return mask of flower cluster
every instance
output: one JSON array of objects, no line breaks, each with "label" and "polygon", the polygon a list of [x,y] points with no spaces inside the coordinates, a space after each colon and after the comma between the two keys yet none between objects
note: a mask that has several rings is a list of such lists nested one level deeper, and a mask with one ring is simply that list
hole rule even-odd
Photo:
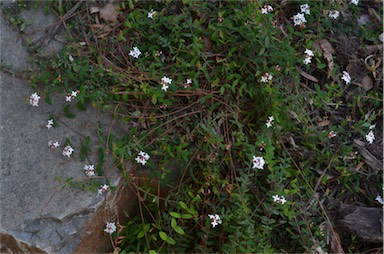
[{"label": "flower cluster", "polygon": [[102,194],[107,191],[108,191],[109,187],[107,184],[105,184],[101,186],[100,187],[98,190],[98,194]]},{"label": "flower cluster", "polygon": [[70,91],[72,92],[67,94],[69,95],[66,96],[66,101],[70,102],[75,98],[77,97],[77,91]]},{"label": "flower cluster", "polygon": [[94,165],[86,165],[84,166],[85,174],[87,177],[91,177],[95,176],[95,172]]},{"label": "flower cluster", "polygon": [[279,197],[277,194],[273,196],[272,197],[274,201],[274,202],[283,204],[286,203],[286,198],[283,196]]},{"label": "flower cluster", "polygon": [[261,157],[259,157],[253,156],[253,167],[251,168],[255,169],[255,168],[259,169],[263,169],[263,168],[265,164],[265,160]]},{"label": "flower cluster", "polygon": [[307,21],[304,14],[310,15],[310,6],[307,4],[301,4],[300,7],[301,13],[299,13],[293,16],[294,27],[295,26],[300,26],[302,27],[306,25],[304,25]]},{"label": "flower cluster", "polygon": [[341,79],[345,81],[346,84],[349,84],[351,82],[351,78],[350,74],[346,71],[343,71],[343,75]]},{"label": "flower cluster", "polygon": [[261,82],[266,83],[272,80],[273,78],[273,76],[271,74],[267,73],[265,73],[261,78]]},{"label": "flower cluster", "polygon": [[53,127],[53,122],[54,120],[53,119],[49,119],[48,122],[49,123],[45,126],[49,129]]},{"label": "flower cluster", "polygon": [[333,18],[331,19],[336,19],[340,16],[340,12],[336,10],[331,10],[333,11],[329,11],[329,17]]},{"label": "flower cluster", "polygon": [[65,147],[62,153],[63,157],[64,156],[70,157],[71,155],[74,151],[74,149],[70,146],[69,145]]},{"label": "flower cluster", "polygon": [[222,222],[222,221],[219,215],[217,214],[211,215],[213,214],[208,214],[208,217],[212,220],[211,223],[213,228],[218,225],[223,223]]},{"label": "flower cluster", "polygon": [[54,140],[50,140],[48,143],[48,146],[53,149],[54,148],[56,148],[60,146],[58,141]]},{"label": "flower cluster", "polygon": [[132,47],[134,48],[130,51],[129,55],[135,58],[138,58],[141,53],[141,51],[136,47]]},{"label": "flower cluster", "polygon": [[155,12],[152,8],[150,12],[149,11],[147,17],[151,19],[154,18],[152,17],[156,14],[156,10]]},{"label": "flower cluster", "polygon": [[105,232],[111,234],[115,232],[116,230],[116,226],[114,222],[108,222],[106,225],[106,226],[104,230]]},{"label": "flower cluster", "polygon": [[162,86],[162,88],[160,88],[166,92],[169,87],[169,83],[170,85],[172,81],[173,80],[165,76],[162,78],[161,79],[160,83]]},{"label": "flower cluster", "polygon": [[303,61],[305,65],[306,63],[306,65],[312,62],[311,61],[311,60],[314,55],[312,50],[306,49],[304,53],[305,53],[305,59]]},{"label": "flower cluster", "polygon": [[350,3],[351,4],[358,5],[359,1],[360,0],[351,0]]},{"label": "flower cluster", "polygon": [[142,151],[141,150],[135,160],[138,162],[136,163],[139,163],[143,165],[145,165],[148,160],[149,160],[150,156],[146,153]]},{"label": "flower cluster", "polygon": [[274,117],[273,116],[269,116],[267,122],[266,120],[266,124],[267,128],[273,127],[272,126],[274,120]]},{"label": "flower cluster", "polygon": [[266,14],[273,11],[273,7],[269,5],[264,5],[262,9],[261,7],[261,10],[262,14]]},{"label": "flower cluster", "polygon": [[374,199],[382,205],[384,205],[384,199],[379,195]]},{"label": "flower cluster", "polygon": [[30,103],[33,107],[34,106],[38,107],[38,104],[41,97],[35,92],[36,93],[31,94],[30,97]]}]

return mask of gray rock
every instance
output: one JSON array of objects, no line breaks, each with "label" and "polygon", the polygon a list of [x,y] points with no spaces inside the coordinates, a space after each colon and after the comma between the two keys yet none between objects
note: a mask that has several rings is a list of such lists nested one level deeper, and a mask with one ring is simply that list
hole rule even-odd
[{"label": "gray rock", "polygon": [[[68,104],[63,93],[52,96],[53,105],[48,105],[42,97],[37,108],[29,104],[29,95],[36,92],[30,88],[27,80],[11,75],[33,67],[28,61],[29,56],[21,41],[20,36],[15,29],[11,28],[2,15],[1,20],[1,60],[2,66],[6,65],[8,71],[0,73],[1,86],[0,93],[0,187],[1,216],[0,235],[0,244],[1,252],[9,250],[22,253],[38,252],[57,253],[70,253],[80,246],[82,251],[96,252],[112,250],[107,236],[102,232],[106,221],[115,220],[118,215],[123,216],[116,202],[126,202],[121,197],[129,198],[130,205],[134,204],[135,197],[133,193],[127,194],[127,189],[117,188],[125,191],[123,196],[121,191],[111,192],[104,196],[88,191],[69,187],[63,188],[65,179],[72,178],[81,181],[88,181],[83,171],[85,164],[97,164],[98,159],[95,148],[88,156],[88,161],[80,161],[80,150],[85,138],[89,135],[93,149],[98,143],[96,124],[100,123],[101,127],[107,130],[113,128],[115,132],[120,128],[114,126],[114,121],[110,115],[90,108],[86,111],[77,111],[74,119],[65,118],[62,113],[64,106]],[[43,33],[31,39],[36,40],[44,34],[45,24],[53,24],[59,21],[53,16],[42,15],[40,10],[23,13],[25,19],[30,19],[32,25],[27,32],[28,36],[34,36],[40,32]],[[115,187],[120,184],[120,173],[115,170],[112,162],[108,160],[103,169]],[[70,158],[62,156],[63,144],[68,137],[76,151]],[[49,129],[45,127],[51,114],[58,116],[59,126]],[[48,147],[48,140],[57,140],[60,144],[60,148],[52,149]],[[46,48],[51,55],[59,48],[58,43],[52,47],[50,43]],[[89,247],[90,236],[99,239],[96,247]],[[97,221],[97,228],[91,226]],[[61,183],[54,179],[61,178]],[[84,242],[84,235],[89,239]],[[126,131],[123,126],[120,131]]]}]

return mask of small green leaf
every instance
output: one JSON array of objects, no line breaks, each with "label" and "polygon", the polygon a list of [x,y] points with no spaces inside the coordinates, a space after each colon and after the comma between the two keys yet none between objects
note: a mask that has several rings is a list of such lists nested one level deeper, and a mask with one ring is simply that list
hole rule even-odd
[{"label": "small green leaf", "polygon": [[170,212],[170,215],[175,218],[181,218],[181,215],[178,213],[174,212]]},{"label": "small green leaf", "polygon": [[149,254],[156,254],[156,251],[154,250],[149,250]]},{"label": "small green leaf", "polygon": [[173,238],[168,237],[164,240],[169,244],[174,245],[176,244],[176,242]]},{"label": "small green leaf", "polygon": [[185,231],[180,227],[178,226],[176,226],[172,229],[176,230],[174,231],[181,235],[185,235]]},{"label": "small green leaf", "polygon": [[190,219],[194,217],[190,214],[182,214],[181,217],[183,219]]},{"label": "small green leaf", "polygon": [[137,239],[143,238],[145,234],[145,232],[144,231],[140,231],[137,236]]},{"label": "small green leaf", "polygon": [[166,233],[162,231],[160,231],[159,234],[160,238],[165,241],[167,238],[168,237]]},{"label": "small green leaf", "polygon": [[171,221],[171,225],[174,230],[175,228],[176,226],[177,228],[177,223],[174,217],[173,219],[172,217]]},{"label": "small green leaf", "polygon": [[184,209],[188,209],[187,205],[182,201],[179,201],[180,206]]}]

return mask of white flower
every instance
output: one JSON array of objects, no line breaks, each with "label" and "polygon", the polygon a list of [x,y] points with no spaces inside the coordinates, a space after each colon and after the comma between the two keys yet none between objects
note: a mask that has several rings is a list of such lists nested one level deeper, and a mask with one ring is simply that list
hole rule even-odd
[{"label": "white flower", "polygon": [[371,130],[375,128],[376,126],[376,124],[372,124],[374,125],[370,125],[369,129]]},{"label": "white flower", "polygon": [[306,49],[304,53],[308,56],[312,57],[313,55],[314,57],[314,54],[312,50],[308,49]]},{"label": "white flower", "polygon": [[150,156],[146,153],[142,151],[141,150],[135,160],[138,162],[136,163],[139,163],[143,165],[145,165],[148,160],[149,160]]},{"label": "white flower", "polygon": [[293,16],[294,26],[301,26],[302,24],[307,22],[303,13],[299,13]]},{"label": "white flower", "polygon": [[66,101],[70,102],[71,101],[75,98],[77,97],[77,91],[71,91],[66,97]]},{"label": "white flower", "polygon": [[150,12],[149,12],[147,17],[152,19],[154,17],[152,16],[156,14],[156,10],[155,12],[152,8]]},{"label": "white flower", "polygon": [[337,136],[337,133],[334,131],[330,131],[328,134],[328,138],[332,138]]},{"label": "white flower", "polygon": [[70,146],[69,145],[65,147],[62,153],[63,157],[64,156],[70,157],[71,155],[74,151],[74,149]]},{"label": "white flower", "polygon": [[384,205],[384,201],[382,197],[379,195],[374,199],[382,205]]},{"label": "white flower", "polygon": [[49,123],[45,126],[49,129],[53,127],[53,122],[54,120],[53,119],[49,119],[48,122]]},{"label": "white flower", "polygon": [[374,134],[372,130],[370,130],[370,132],[366,135],[366,139],[368,143],[372,144],[375,139],[375,138]]},{"label": "white flower", "polygon": [[261,78],[261,82],[266,83],[273,79],[273,76],[271,74],[267,73],[265,73]]},{"label": "white flower", "polygon": [[104,230],[105,232],[111,234],[115,232],[116,230],[116,226],[114,222],[109,222],[106,224],[106,228]]},{"label": "white flower", "polygon": [[303,63],[307,65],[307,64],[311,63],[311,57],[306,57],[303,61]]},{"label": "white flower", "polygon": [[268,118],[270,122],[274,121],[274,117],[273,116],[269,116]]},{"label": "white flower", "polygon": [[300,5],[301,12],[306,14],[310,15],[310,6],[307,4],[302,4],[304,5]]},{"label": "white flower", "polygon": [[48,143],[48,146],[53,149],[54,148],[60,147],[59,146],[59,145],[58,141],[52,140],[51,139]]},{"label": "white flower", "polygon": [[30,103],[32,106],[36,106],[37,108],[40,98],[41,98],[36,92],[30,95]]},{"label": "white flower", "polygon": [[85,165],[84,168],[86,176],[89,177],[95,176],[95,172],[94,165]]},{"label": "white flower", "polygon": [[186,82],[186,84],[191,84],[192,83],[192,79],[187,79]]},{"label": "white flower", "polygon": [[263,169],[263,168],[265,164],[265,162],[263,158],[261,157],[259,157],[253,156],[253,168],[262,169]]},{"label": "white flower", "polygon": [[351,0],[350,3],[351,4],[358,5],[359,1],[360,0]]},{"label": "white flower", "polygon": [[134,48],[130,51],[129,55],[135,58],[138,58],[141,53],[141,51],[136,47],[132,47]]},{"label": "white flower", "polygon": [[280,197],[276,194],[277,195],[273,196],[272,197],[274,201],[275,202],[279,202],[280,201]]},{"label": "white flower", "polygon": [[101,186],[98,190],[98,194],[102,194],[107,191],[108,191],[109,187],[109,186],[105,184]]},{"label": "white flower", "polygon": [[349,84],[351,80],[351,76],[350,75],[347,71],[343,71],[343,75],[341,79],[345,81],[347,85],[348,84]]},{"label": "white flower", "polygon": [[274,196],[272,196],[275,203],[279,203],[283,204],[287,202],[286,198],[283,196],[279,197],[277,194]]},{"label": "white flower", "polygon": [[339,11],[335,10],[331,11],[329,11],[329,17],[334,18],[332,19],[337,19],[340,15]]},{"label": "white flower", "polygon": [[222,221],[219,215],[217,214],[211,215],[213,214],[208,214],[208,216],[212,221],[211,223],[213,228],[219,224],[222,224]]},{"label": "white flower", "polygon": [[266,14],[273,11],[273,7],[269,5],[264,5],[262,9],[261,7],[262,14]]},{"label": "white flower", "polygon": [[74,57],[73,59],[72,55],[69,55],[69,61],[72,62],[74,61]]},{"label": "white flower", "polygon": [[161,79],[160,84],[162,84],[162,88],[160,88],[166,92],[169,87],[169,83],[170,85],[172,81],[173,80],[165,76],[162,78]]},{"label": "white flower", "polygon": [[274,117],[273,116],[269,116],[267,122],[266,120],[266,124],[267,128],[273,127],[272,126],[274,120]]}]

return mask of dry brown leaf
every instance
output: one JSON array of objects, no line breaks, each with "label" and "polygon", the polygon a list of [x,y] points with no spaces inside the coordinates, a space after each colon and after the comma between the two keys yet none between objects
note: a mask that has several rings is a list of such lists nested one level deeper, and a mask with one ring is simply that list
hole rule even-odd
[{"label": "dry brown leaf", "polygon": [[296,65],[296,69],[299,71],[300,75],[301,75],[309,80],[310,80],[317,83],[319,82],[317,78],[305,72],[298,67]]},{"label": "dry brown leaf", "polygon": [[370,76],[368,75],[364,76],[364,77],[361,82],[361,84],[365,92],[366,92],[372,89],[373,87],[373,82]]},{"label": "dry brown leaf", "polygon": [[325,51],[323,55],[324,57],[327,61],[328,65],[328,71],[327,76],[328,78],[331,77],[331,74],[334,68],[334,63],[333,59],[332,54],[328,53],[325,53]]},{"label": "dry brown leaf", "polygon": [[324,120],[326,121],[322,121],[318,123],[318,126],[321,127],[330,125],[330,121],[328,120]]},{"label": "dry brown leaf", "polygon": [[320,41],[319,39],[319,44],[321,49],[324,53],[328,53],[332,55],[336,53],[335,49],[334,48],[330,42],[326,39],[321,39]]},{"label": "dry brown leaf", "polygon": [[90,9],[90,14],[98,13],[100,11],[99,7],[91,6]]},{"label": "dry brown leaf", "polygon": [[106,21],[115,22],[117,18],[118,13],[115,6],[113,4],[109,3],[108,4],[101,8],[100,11],[100,17]]},{"label": "dry brown leaf", "polygon": [[342,248],[341,243],[340,237],[339,236],[337,232],[333,231],[331,243],[331,248],[334,254],[335,253],[339,254],[343,254],[345,253]]},{"label": "dry brown leaf", "polygon": [[361,169],[364,164],[364,162],[360,162],[356,167],[355,170],[358,171]]}]

